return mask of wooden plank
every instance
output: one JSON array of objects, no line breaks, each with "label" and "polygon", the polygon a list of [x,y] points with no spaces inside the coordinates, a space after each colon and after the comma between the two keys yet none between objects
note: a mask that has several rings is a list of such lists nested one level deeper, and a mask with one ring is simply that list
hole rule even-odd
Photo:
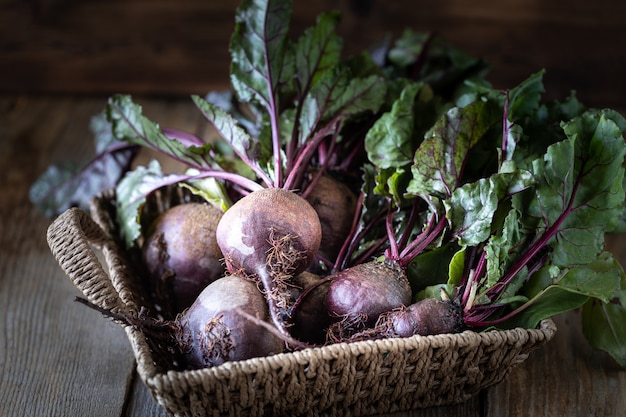
[{"label": "wooden plank", "polygon": [[580,312],[574,311],[556,317],[555,322],[558,328],[558,337],[532,354],[527,361],[513,372],[506,381],[488,392],[485,410],[487,416],[520,415],[553,416],[626,416],[626,399],[622,394],[626,389],[626,375],[606,353],[593,350],[584,338],[580,323]]},{"label": "wooden plank", "polygon": [[[196,0],[53,2],[41,2],[40,12],[34,15],[28,2],[5,2],[0,20],[0,91],[105,93],[124,92],[154,94],[200,94],[228,83],[228,43],[232,32],[234,11],[239,1],[208,2]],[[338,32],[345,38],[347,54],[369,46],[387,33],[397,35],[406,27],[421,31],[434,31],[473,55],[483,57],[494,67],[488,78],[499,88],[513,87],[532,73],[547,68],[546,86],[551,97],[562,98],[575,88],[585,103],[595,106],[623,107],[626,81],[622,74],[626,61],[626,50],[620,47],[626,39],[626,22],[620,18],[626,11],[626,5],[608,0],[559,2],[478,0],[471,3],[427,1],[418,4],[405,0],[355,2],[351,1],[295,2],[293,32],[298,33],[321,11],[340,9],[344,16]]]},{"label": "wooden plank", "polygon": [[[607,353],[592,349],[582,332],[580,311],[572,311],[558,316],[554,319],[557,326],[557,335],[551,342],[532,353],[527,361],[512,372],[508,379],[498,386],[488,391],[485,410],[487,416],[518,415],[559,416],[626,416],[626,398],[622,394],[626,389],[626,374]],[[626,265],[626,245],[621,235],[608,235],[606,247],[622,265]]]},{"label": "wooden plank", "polygon": [[167,417],[167,412],[151,395],[148,389],[138,377],[133,380],[131,387],[132,390],[129,397],[129,401],[123,417]]},{"label": "wooden plank", "polygon": [[71,415],[107,416],[121,415],[127,382],[134,365],[131,349],[122,328],[72,300],[79,293],[60,269],[51,254],[44,238],[49,221],[36,213],[28,199],[29,185],[49,163],[68,157],[68,149],[80,157],[86,156],[80,140],[93,109],[88,102],[50,99],[37,101],[2,99],[2,109],[8,110],[1,115],[0,125],[11,122],[2,133],[2,168],[0,187],[5,193],[0,203],[0,317],[4,317],[0,324],[0,416]]}]

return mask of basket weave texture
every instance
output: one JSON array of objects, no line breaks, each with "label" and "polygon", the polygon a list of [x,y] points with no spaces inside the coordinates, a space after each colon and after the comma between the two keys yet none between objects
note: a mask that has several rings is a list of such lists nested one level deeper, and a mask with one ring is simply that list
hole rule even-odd
[{"label": "basket weave texture", "polygon": [[[536,330],[518,329],[477,333],[468,330],[462,333],[337,344],[237,362],[229,362],[217,367],[191,371],[175,371],[159,366],[145,334],[136,327],[123,325],[136,358],[138,374],[155,398],[171,415],[186,416],[368,416],[464,402],[484,388],[500,383],[513,367],[523,362],[531,351],[549,341],[557,330],[552,320],[544,320]],[[143,298],[139,292],[134,268],[116,236],[114,193],[106,192],[93,199],[91,214],[73,207],[58,217],[48,228],[48,242],[53,254],[64,271],[88,300],[105,309],[137,315],[142,307]],[[181,195],[158,194],[150,206],[155,214],[183,201]],[[102,265],[94,249],[102,251],[106,265]]]}]

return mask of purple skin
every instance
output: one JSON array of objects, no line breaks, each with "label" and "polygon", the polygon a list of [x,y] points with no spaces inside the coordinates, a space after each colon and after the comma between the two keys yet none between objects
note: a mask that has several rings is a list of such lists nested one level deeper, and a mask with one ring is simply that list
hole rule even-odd
[{"label": "purple skin", "polygon": [[188,366],[193,369],[217,366],[228,361],[236,361],[271,355],[282,352],[285,346],[284,340],[266,327],[253,322],[241,313],[245,313],[266,322],[270,319],[265,299],[254,282],[237,276],[226,276],[215,281],[205,288],[192,305],[176,319],[180,329],[177,336],[178,342]]},{"label": "purple skin", "polygon": [[416,335],[434,335],[448,333],[456,333],[462,328],[462,316],[460,307],[452,302],[442,301],[432,298],[427,298],[401,309],[387,313],[381,316],[376,327],[383,327],[388,326],[389,330],[388,337],[410,337]]},{"label": "purple skin", "polygon": [[236,275],[244,273],[256,279],[262,284],[269,306],[272,320],[282,334],[290,336],[280,312],[285,311],[294,300],[290,299],[288,281],[294,276],[304,271],[313,260],[319,248],[321,239],[321,226],[317,213],[306,200],[290,191],[278,188],[267,188],[252,193],[239,200],[225,212],[217,228],[216,234],[218,244],[222,251],[229,272]]},{"label": "purple skin", "polygon": [[330,284],[329,280],[320,277],[312,273],[306,271],[294,277],[294,283],[299,290],[297,296],[297,300],[293,307],[291,314],[291,322],[293,325],[290,329],[292,335],[297,339],[308,343],[319,344],[323,344],[325,340],[326,332],[327,327],[331,324],[331,318],[328,313],[325,303],[325,299],[326,293]]},{"label": "purple skin", "polygon": [[367,263],[359,264],[341,271],[333,275],[331,283],[326,296],[326,303],[329,313],[338,319],[347,319],[361,321],[367,326],[373,326],[380,314],[411,303],[411,289],[403,269],[396,263],[392,261],[385,261],[381,262],[373,261]]},{"label": "purple skin", "polygon": [[462,310],[457,303],[449,301],[442,301],[432,298],[427,298],[412,304],[407,307],[403,306],[394,310],[386,312],[380,315],[374,327],[365,329],[350,336],[348,341],[357,341],[387,338],[404,338],[419,335],[423,336],[443,334],[457,333],[463,330]]},{"label": "purple skin", "polygon": [[351,230],[356,208],[357,198],[347,185],[327,175],[321,175],[314,186],[305,198],[317,212],[322,226],[322,238],[320,248],[320,255],[331,263],[334,263],[340,249]]},{"label": "purple skin", "polygon": [[222,255],[216,240],[215,231],[222,214],[220,210],[208,204],[198,203],[188,203],[175,206],[161,214],[150,227],[142,251],[143,260],[149,274],[151,284],[159,301],[168,304],[173,316],[191,305],[195,299],[206,286],[223,275],[224,267],[221,261]]}]

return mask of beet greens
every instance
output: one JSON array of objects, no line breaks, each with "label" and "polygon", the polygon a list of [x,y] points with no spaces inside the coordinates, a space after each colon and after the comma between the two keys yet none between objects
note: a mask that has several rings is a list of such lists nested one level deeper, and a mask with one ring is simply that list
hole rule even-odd
[{"label": "beet greens", "polygon": [[[551,316],[560,308],[567,310],[573,305],[580,306],[590,297],[608,302],[619,288],[622,273],[611,256],[604,251],[604,234],[614,228],[623,209],[624,193],[622,185],[623,177],[624,140],[620,128],[609,112],[586,112],[561,126],[567,138],[550,145],[543,156],[532,161],[528,166],[536,181],[531,193],[521,193],[515,196],[501,232],[496,234],[471,256],[477,261],[469,265],[461,283],[464,289],[461,301],[465,309],[466,322],[474,326],[487,326],[515,318],[514,323],[534,328],[541,319]],[[502,293],[509,297],[508,285],[521,286],[521,296],[511,301],[514,306],[511,312],[493,317],[503,306]],[[558,303],[551,302],[548,313],[544,313],[546,299],[552,297],[562,301]],[[514,256],[502,257],[504,251],[514,252]],[[563,292],[574,294],[569,301]],[[520,283],[520,272],[526,282]],[[518,313],[529,318],[517,318]]]}]

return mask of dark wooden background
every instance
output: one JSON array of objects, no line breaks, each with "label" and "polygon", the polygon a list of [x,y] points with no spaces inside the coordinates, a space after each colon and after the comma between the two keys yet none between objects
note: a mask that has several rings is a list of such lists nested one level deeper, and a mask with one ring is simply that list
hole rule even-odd
[{"label": "dark wooden background", "polygon": [[[109,94],[118,92],[155,95],[184,95],[204,92],[228,84],[229,56],[227,46],[233,26],[234,10],[240,1],[234,0],[0,0],[0,92]],[[318,12],[334,9],[343,11],[343,19],[339,31],[344,38],[346,53],[360,51],[388,33],[396,35],[408,27],[421,31],[435,31],[451,42],[475,56],[484,57],[493,69],[489,78],[497,88],[509,88],[539,69],[545,68],[548,97],[562,98],[574,88],[583,102],[592,106],[623,107],[626,81],[622,74],[626,63],[626,2],[611,0],[395,0],[323,0],[309,1],[295,0],[293,29],[296,33],[313,22]]]}]

